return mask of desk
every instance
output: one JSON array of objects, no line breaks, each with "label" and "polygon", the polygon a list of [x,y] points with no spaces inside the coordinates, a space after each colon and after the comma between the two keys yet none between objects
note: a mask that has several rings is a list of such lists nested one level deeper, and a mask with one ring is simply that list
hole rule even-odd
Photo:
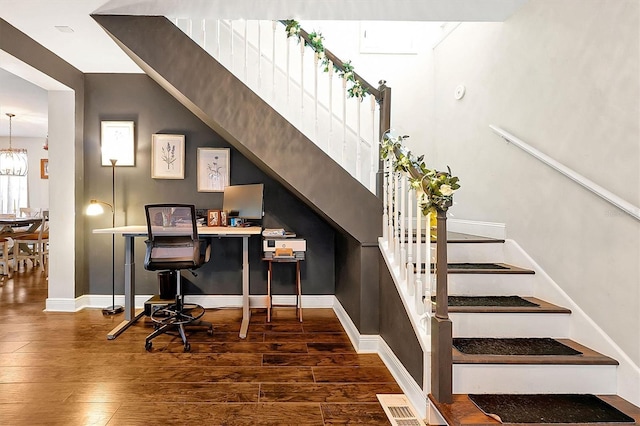
[{"label": "desk", "polygon": [[[95,229],[92,233],[101,234],[111,234],[122,235],[125,239],[125,278],[124,282],[125,296],[125,320],[108,333],[107,339],[113,340],[144,314],[144,310],[135,311],[135,264],[134,241],[135,237],[147,237],[147,226],[134,225],[111,228]],[[246,338],[251,313],[249,307],[249,273],[248,240],[251,235],[261,235],[262,227],[198,227],[198,237],[228,237],[243,238],[242,300],[243,316],[239,334],[240,338]]]}]

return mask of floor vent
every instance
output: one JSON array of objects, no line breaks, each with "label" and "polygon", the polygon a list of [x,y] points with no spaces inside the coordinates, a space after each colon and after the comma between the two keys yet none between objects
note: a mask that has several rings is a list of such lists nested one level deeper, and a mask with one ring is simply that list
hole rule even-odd
[{"label": "floor vent", "polygon": [[377,397],[390,421],[393,426],[425,426],[426,424],[417,416],[416,412],[409,402],[407,398],[404,394],[378,394]]}]

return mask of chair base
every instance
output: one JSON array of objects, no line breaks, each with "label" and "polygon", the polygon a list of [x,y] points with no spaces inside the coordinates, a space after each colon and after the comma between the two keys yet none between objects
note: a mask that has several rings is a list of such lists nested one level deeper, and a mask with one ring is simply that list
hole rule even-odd
[{"label": "chair base", "polygon": [[107,316],[114,315],[118,314],[124,311],[123,307],[119,305],[113,305],[115,306],[110,306],[102,309],[102,313]]},{"label": "chair base", "polygon": [[208,335],[213,335],[213,324],[199,319],[204,315],[205,310],[201,305],[193,304],[183,304],[179,298],[178,302],[156,310],[151,313],[150,317],[156,327],[155,331],[147,336],[145,342],[145,349],[149,352],[152,348],[152,339],[160,335],[177,331],[184,345],[184,352],[189,352],[191,348],[186,336],[185,326],[189,326],[206,327]]}]

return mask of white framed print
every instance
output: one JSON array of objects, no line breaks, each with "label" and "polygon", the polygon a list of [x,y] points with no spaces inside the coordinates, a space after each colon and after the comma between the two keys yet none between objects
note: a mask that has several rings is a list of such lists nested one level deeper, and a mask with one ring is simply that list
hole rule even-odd
[{"label": "white framed print", "polygon": [[112,160],[116,160],[115,166],[135,166],[135,156],[134,121],[101,121],[101,166],[112,166]]},{"label": "white framed print", "polygon": [[151,177],[154,179],[184,179],[185,161],[185,136],[174,134],[153,134],[151,148]]},{"label": "white framed print", "polygon": [[230,180],[230,149],[226,148],[207,148],[199,147],[197,151],[197,192],[222,192],[227,185],[228,187]]}]

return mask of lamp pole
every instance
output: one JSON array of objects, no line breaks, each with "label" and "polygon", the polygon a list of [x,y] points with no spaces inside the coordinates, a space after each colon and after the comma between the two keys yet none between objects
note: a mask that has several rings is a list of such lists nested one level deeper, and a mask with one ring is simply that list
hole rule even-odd
[{"label": "lamp pole", "polygon": [[[125,309],[119,305],[115,305],[115,232],[112,235],[112,305],[102,310],[104,315],[114,315],[120,313]],[[112,227],[115,228],[115,217],[116,213],[115,194],[115,168],[117,159],[110,159],[112,171]]]}]

